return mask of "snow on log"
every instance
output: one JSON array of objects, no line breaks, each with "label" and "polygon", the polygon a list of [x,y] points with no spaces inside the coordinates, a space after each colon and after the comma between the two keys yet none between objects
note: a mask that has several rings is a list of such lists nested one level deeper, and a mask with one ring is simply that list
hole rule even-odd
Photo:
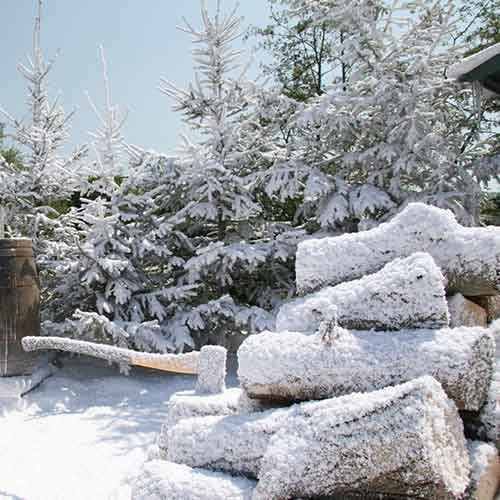
[{"label": "snow on log", "polygon": [[455,406],[446,396],[439,383],[430,377],[423,377],[405,384],[366,394],[354,394],[318,403],[301,405],[301,412],[296,412],[271,439],[261,462],[260,477],[252,500],[274,500],[302,497],[313,498],[334,495],[342,499],[352,494],[375,493],[437,499],[460,499],[468,484],[470,468],[462,426]]},{"label": "snow on log", "polygon": [[354,329],[363,330],[373,329],[382,330],[398,330],[406,328],[436,328],[448,326],[449,318],[444,286],[444,277],[430,255],[423,253],[415,253],[409,257],[392,261],[379,271],[360,279],[325,288],[310,295],[290,301],[281,307],[276,319],[276,331],[312,332],[318,329],[320,323],[334,310],[339,325]]},{"label": "snow on log", "polygon": [[168,446],[166,459],[176,463],[181,463],[191,466],[223,471],[235,474],[243,474],[253,478],[257,478],[260,468],[260,461],[265,452],[271,435],[277,432],[284,424],[292,409],[289,407],[244,415],[200,417],[184,419],[168,430],[167,435]]},{"label": "snow on log", "polygon": [[27,351],[42,350],[61,350],[90,356],[114,362],[157,369],[179,373],[194,374],[198,373],[198,361],[200,354],[199,352],[193,352],[182,354],[164,354],[144,353],[114,346],[78,340],[59,337],[33,337],[29,336],[22,339],[23,348]]},{"label": "snow on log", "polygon": [[405,330],[397,332],[351,331],[337,328],[337,337],[328,345],[318,334],[310,335],[294,332],[265,332],[248,337],[238,351],[238,375],[241,385],[251,398],[300,401],[333,397],[354,392],[365,392],[404,382],[423,375],[433,375],[443,386],[449,397],[462,409],[477,411],[485,403],[492,375],[495,345],[490,330],[479,327],[454,329],[426,330]]},{"label": "snow on log", "polygon": [[130,481],[131,493],[130,500],[228,500],[251,500],[253,491],[255,487],[255,482],[243,477],[235,477],[222,473],[199,469],[193,469],[187,466],[158,460],[154,460],[145,464],[137,476]]},{"label": "snow on log", "polygon": [[223,416],[241,414],[247,414],[272,408],[269,402],[249,398],[241,388],[232,388],[224,391],[223,393],[210,395],[201,395],[193,391],[183,391],[173,394],[168,401],[167,419],[163,425],[157,443],[162,456],[166,456],[168,445],[168,430],[182,420],[188,418],[210,416]]},{"label": "snow on log", "polygon": [[417,251],[427,252],[432,256],[448,280],[447,288],[451,293],[459,292],[465,295],[494,295],[500,293],[500,229],[493,226],[481,228],[468,228],[460,226],[451,212],[420,203],[412,203],[390,221],[368,231],[327,238],[306,240],[298,245],[296,264],[296,279],[298,292],[302,294],[316,290],[328,285],[334,285],[376,272],[389,262],[399,257],[406,257]]},{"label": "snow on log", "polygon": [[470,484],[467,490],[466,500],[493,500],[500,484],[500,460],[496,448],[490,444],[477,441],[468,441],[467,444],[471,466],[471,471]]}]

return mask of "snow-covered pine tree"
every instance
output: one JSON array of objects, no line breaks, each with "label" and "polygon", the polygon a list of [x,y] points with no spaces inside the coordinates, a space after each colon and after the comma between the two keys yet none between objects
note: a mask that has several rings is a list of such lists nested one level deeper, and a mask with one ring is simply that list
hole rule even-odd
[{"label": "snow-covered pine tree", "polygon": [[128,175],[122,132],[125,116],[112,101],[104,52],[101,47],[105,94],[103,112],[89,99],[102,128],[92,134],[95,157],[87,168],[80,188],[81,204],[62,217],[67,228],[62,240],[48,249],[47,258],[53,273],[51,307],[45,315],[44,328],[54,334],[74,336],[141,350],[162,352],[180,350],[190,343],[190,336],[181,337],[178,331],[175,337],[167,326],[168,321],[182,306],[183,302],[191,296],[191,286],[171,286],[169,263],[170,250],[166,244],[166,235],[158,246],[148,232],[152,200],[134,174]]},{"label": "snow-covered pine tree", "polygon": [[45,62],[41,46],[41,29],[42,1],[38,0],[38,14],[36,18],[33,33],[33,52],[27,64],[19,64],[18,69],[28,85],[28,111],[24,120],[18,120],[1,107],[0,112],[5,118],[8,126],[13,130],[7,134],[21,153],[21,167],[11,166],[3,159],[0,165],[2,180],[0,187],[0,203],[7,207],[7,223],[8,233],[12,236],[28,236],[34,238],[35,244],[42,243],[37,239],[40,230],[51,228],[60,208],[64,208],[75,187],[75,181],[78,177],[75,167],[86,153],[86,146],[81,147],[68,157],[64,156],[62,149],[68,137],[68,125],[73,113],[65,114],[58,97],[51,103],[48,94],[48,77],[55,61]]},{"label": "snow-covered pine tree", "polygon": [[266,136],[259,108],[262,99],[260,88],[246,80],[246,69],[239,64],[240,52],[234,49],[234,42],[240,35],[240,21],[235,12],[223,15],[219,1],[213,17],[202,3],[202,29],[195,29],[188,21],[183,29],[193,39],[196,78],[186,91],[163,79],[160,89],[176,103],[174,109],[182,113],[185,122],[194,133],[196,140],[192,141],[185,137],[179,159],[171,160],[165,171],[165,181],[160,177],[151,193],[157,203],[157,234],[174,231],[185,235],[184,253],[178,256],[182,265],[177,282],[197,286],[197,295],[190,308],[174,318],[179,328],[187,327],[198,344],[206,342],[210,332],[212,340],[234,331],[258,331],[270,326],[274,320],[269,311],[281,297],[289,292],[293,282],[291,263],[297,241],[302,236],[301,232],[288,232],[289,226],[267,223],[264,216],[265,208],[255,189],[256,172],[267,167],[270,143]]},{"label": "snow-covered pine tree", "polygon": [[99,110],[88,92],[86,94],[90,105],[101,127],[95,131],[90,133],[92,140],[91,145],[95,153],[95,159],[94,168],[90,171],[91,179],[98,178],[104,179],[121,177],[127,174],[122,128],[127,118],[128,111],[112,103],[111,91],[105,54],[103,46],[101,44],[100,49],[101,64],[103,68],[104,102],[103,111]]},{"label": "snow-covered pine tree", "polygon": [[446,68],[457,58],[457,49],[448,45],[457,24],[452,2],[445,0],[434,2],[401,0],[388,6],[383,0],[350,0],[334,1],[291,0],[291,8],[308,9],[318,22],[330,21],[335,29],[344,33],[343,42],[338,48],[338,58],[350,68],[347,80],[334,80],[324,95],[312,100],[300,114],[297,124],[302,134],[302,148],[297,148],[305,162],[320,169],[322,180],[315,205],[317,219],[323,227],[344,227],[351,222],[365,226],[385,213],[396,210],[409,201],[418,200],[453,209],[462,220],[470,223],[476,221],[481,192],[481,183],[487,182],[493,173],[473,161],[488,150],[488,145],[478,139],[481,131],[475,130],[469,135],[473,110],[463,105],[469,100],[456,98],[468,94],[445,78]]}]

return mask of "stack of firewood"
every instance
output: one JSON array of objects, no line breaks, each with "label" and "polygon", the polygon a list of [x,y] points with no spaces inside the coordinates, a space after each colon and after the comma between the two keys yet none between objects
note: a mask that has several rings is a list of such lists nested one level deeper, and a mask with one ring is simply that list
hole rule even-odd
[{"label": "stack of firewood", "polygon": [[306,498],[348,499],[352,498],[493,499],[500,478],[498,403],[498,378],[494,338],[500,329],[494,322],[499,307],[500,229],[460,227],[450,212],[414,203],[389,222],[366,232],[321,239],[311,239],[299,245],[296,268],[299,297],[284,305],[277,316],[276,331],[250,336],[238,349],[240,387],[206,395],[200,390],[178,393],[169,400],[169,414],[159,440],[160,457],[147,464],[130,482],[131,498],[274,500]]}]

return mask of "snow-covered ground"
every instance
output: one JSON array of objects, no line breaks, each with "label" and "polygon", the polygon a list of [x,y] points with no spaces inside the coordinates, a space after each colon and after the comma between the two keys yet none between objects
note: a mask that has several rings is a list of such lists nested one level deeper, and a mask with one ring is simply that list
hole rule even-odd
[{"label": "snow-covered ground", "polygon": [[95,360],[82,358],[65,361],[64,367],[33,392],[25,396],[21,408],[3,407],[3,415],[0,419],[0,499],[25,500],[94,500],[109,499],[117,490],[122,480],[146,460],[148,449],[155,441],[166,415],[166,404],[172,392],[194,388],[196,379],[192,377],[138,369],[134,369],[129,377],[120,374],[117,368]]},{"label": "snow-covered ground", "polygon": [[[119,491],[126,492],[126,488],[120,488],[124,480],[137,470],[146,461],[166,416],[168,398],[176,391],[194,389],[195,377],[170,374],[142,369],[133,369],[129,377],[120,374],[116,366],[109,366],[104,362],[88,358],[65,360],[64,367],[22,400],[22,407],[16,408],[4,406],[0,397],[0,465],[0,499],[25,500],[121,500]],[[500,343],[498,338],[496,387],[500,389]],[[237,385],[233,367],[228,382],[229,386]]]}]

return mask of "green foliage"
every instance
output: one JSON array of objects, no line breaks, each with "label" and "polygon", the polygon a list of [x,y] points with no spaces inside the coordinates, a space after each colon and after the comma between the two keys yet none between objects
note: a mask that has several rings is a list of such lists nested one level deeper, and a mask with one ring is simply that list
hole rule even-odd
[{"label": "green foliage", "polygon": [[329,22],[319,23],[315,22],[306,14],[299,19],[295,19],[291,16],[287,3],[280,0],[270,0],[270,23],[262,28],[253,28],[250,33],[258,39],[258,49],[264,49],[271,57],[271,63],[261,65],[264,73],[273,77],[282,85],[284,94],[298,101],[303,102],[312,97],[323,94],[327,84],[335,79],[346,79],[347,67],[339,60],[335,56],[334,46],[342,41],[343,34],[335,32]]},{"label": "green foliage", "polygon": [[481,208],[481,218],[483,223],[494,225],[500,225],[500,192],[497,192],[488,194],[483,201]]},{"label": "green foliage", "polygon": [[17,170],[23,170],[22,156],[20,151],[15,148],[11,146],[8,147],[4,145],[5,136],[4,129],[4,125],[0,123],[0,156],[12,167]]},{"label": "green foliage", "polygon": [[473,0],[467,2],[460,10],[461,14],[466,20],[466,24],[459,33],[459,39],[463,40],[466,44],[473,46],[467,51],[466,55],[470,55],[478,52],[483,49],[500,42],[500,0]]}]

